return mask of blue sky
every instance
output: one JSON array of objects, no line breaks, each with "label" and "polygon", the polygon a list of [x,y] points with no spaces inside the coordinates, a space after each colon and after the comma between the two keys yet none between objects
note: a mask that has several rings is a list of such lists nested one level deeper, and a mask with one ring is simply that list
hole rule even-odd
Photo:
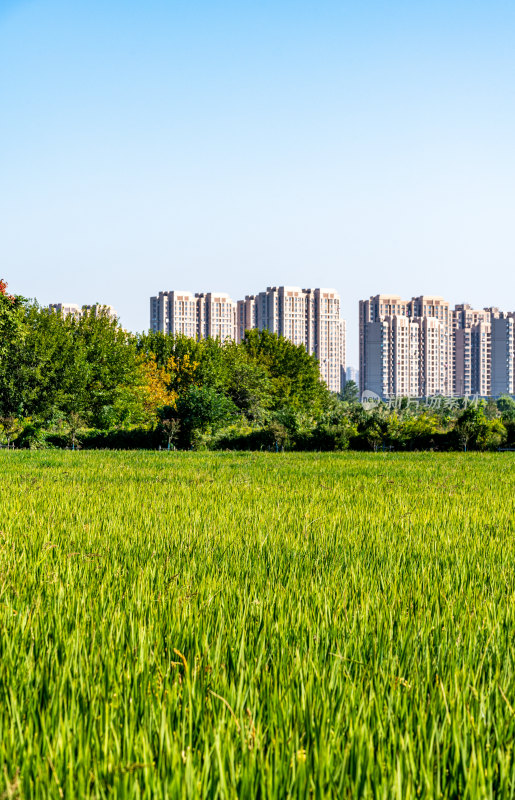
[{"label": "blue sky", "polygon": [[348,329],[348,363],[357,363],[357,300],[385,290],[402,294],[439,293],[451,301],[515,308],[515,5],[512,1],[318,2],[215,2],[0,0],[0,273],[15,291],[46,302],[105,302],[114,305],[128,329],[141,330],[148,326],[148,297],[162,288],[224,289],[236,298],[274,284],[334,286],[341,292]]}]

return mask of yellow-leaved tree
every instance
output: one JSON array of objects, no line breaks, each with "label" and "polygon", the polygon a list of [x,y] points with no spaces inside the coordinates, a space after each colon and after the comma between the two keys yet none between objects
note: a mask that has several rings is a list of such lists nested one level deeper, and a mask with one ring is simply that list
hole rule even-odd
[{"label": "yellow-leaved tree", "polygon": [[158,365],[156,354],[152,353],[146,356],[141,356],[138,368],[138,374],[135,384],[131,386],[120,387],[117,400],[117,412],[119,407],[123,409],[124,421],[136,425],[154,425],[159,419],[164,420],[162,410],[167,409],[166,415],[169,419],[174,417],[173,411],[177,410],[177,401],[180,394],[186,392],[195,382],[195,373],[199,363],[192,360],[189,354],[178,356],[171,356],[165,366]]},{"label": "yellow-leaved tree", "polygon": [[141,369],[142,380],[141,387],[141,396],[143,407],[148,415],[155,421],[159,409],[165,407],[175,408],[178,395],[177,391],[172,387],[172,375],[169,367],[170,359],[166,367],[160,366],[157,363],[155,354],[151,354],[147,359],[142,362]]},{"label": "yellow-leaved tree", "polygon": [[190,386],[197,385],[196,374],[199,364],[200,363],[192,359],[188,352],[181,356],[171,356],[168,360],[166,368],[170,376],[170,384],[177,393],[177,395],[187,390]]}]

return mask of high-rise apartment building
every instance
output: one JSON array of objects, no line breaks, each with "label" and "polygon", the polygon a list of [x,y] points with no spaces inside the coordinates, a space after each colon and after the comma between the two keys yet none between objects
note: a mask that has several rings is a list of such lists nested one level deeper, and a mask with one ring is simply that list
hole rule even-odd
[{"label": "high-rise apartment building", "polygon": [[157,296],[150,298],[150,330],[166,333],[181,333],[196,339],[209,337],[242,341],[246,331],[251,329],[268,330],[284,337],[315,355],[319,361],[321,377],[332,391],[340,391],[344,383],[345,355],[345,323],[340,317],[340,298],[336,290],[323,288],[305,289],[294,287],[270,287],[256,295],[249,295],[236,303],[226,294],[219,292],[197,294],[181,291],[160,292]]},{"label": "high-rise apartment building", "polygon": [[49,305],[48,308],[56,313],[60,313],[64,316],[74,316],[78,318],[82,315],[82,309],[79,305],[71,303],[55,303]]},{"label": "high-rise apartment building", "polygon": [[503,313],[492,320],[491,345],[491,395],[496,396],[503,394],[515,394],[515,313]]},{"label": "high-rise apartment building", "polygon": [[467,304],[456,305],[453,310],[443,298],[434,296],[421,296],[405,302],[397,295],[378,295],[360,303],[360,391],[372,390],[382,397],[407,396],[419,397],[441,395],[445,396],[498,395],[504,392],[513,392],[512,376],[515,368],[512,331],[514,314],[501,312],[496,308],[473,309]]},{"label": "high-rise apartment building", "polygon": [[112,306],[103,304],[85,305],[80,306],[76,304],[68,303],[55,303],[48,306],[49,309],[64,316],[72,315],[77,318],[81,317],[86,313],[92,313],[96,315],[106,314],[112,320],[117,319],[117,314]]},{"label": "high-rise apartment building", "polygon": [[477,394],[481,396],[498,396],[504,393],[515,394],[514,374],[515,370],[515,349],[514,336],[515,312],[505,312],[493,307],[475,310],[468,305],[458,305],[453,312],[455,333],[454,386],[454,393],[458,395]]},{"label": "high-rise apartment building", "polygon": [[454,342],[454,394],[458,396],[470,394],[489,395],[491,390],[491,329],[492,320],[498,317],[501,312],[496,308],[473,309],[467,304],[456,305],[453,314]]},{"label": "high-rise apartment building", "polygon": [[362,392],[368,389],[385,398],[396,396],[427,396],[448,394],[452,379],[452,332],[450,322],[449,305],[439,296],[420,296],[406,302],[396,295],[377,295],[360,302],[359,336],[360,340],[360,388]]},{"label": "high-rise apartment building", "polygon": [[244,300],[237,301],[236,318],[236,333],[235,338],[238,343],[243,340],[246,330],[254,329],[259,327],[257,309],[258,311],[257,295],[246,295]]},{"label": "high-rise apartment building", "polygon": [[223,341],[235,338],[236,322],[236,304],[226,293],[216,292],[214,293],[210,292],[205,294],[197,294],[199,329],[198,334],[199,338],[217,338]]},{"label": "high-rise apartment building", "polygon": [[261,330],[267,330],[287,338],[295,344],[304,345],[309,352],[313,352],[314,326],[315,322],[313,305],[314,301],[311,290],[304,290],[299,287],[270,287],[256,295],[246,296],[244,300],[238,302],[237,318],[239,322],[237,336],[238,342],[243,339],[245,331],[255,327]]},{"label": "high-rise apartment building", "polygon": [[497,309],[473,309],[469,304],[458,304],[452,312],[453,322],[453,367],[454,371],[453,392],[455,396],[467,396],[475,394],[485,396],[490,394],[491,384],[491,320],[499,313]]},{"label": "high-rise apartment building", "polygon": [[312,351],[319,359],[321,374],[327,385],[333,391],[339,392],[345,383],[343,379],[346,359],[345,344],[345,322],[340,317],[340,295],[332,289],[315,289],[312,304],[312,313],[314,310],[314,328],[315,332]]},{"label": "high-rise apartment building", "polygon": [[270,287],[256,295],[249,295],[237,303],[237,326],[236,337],[238,342],[243,339],[246,330],[254,328],[270,331],[287,338],[295,344],[304,346],[308,353],[315,355],[319,361],[321,376],[331,391],[339,392],[344,384],[342,377],[345,366],[345,323],[340,317],[340,297],[336,290],[320,288],[310,289],[288,286]]},{"label": "high-rise apartment building", "polygon": [[[448,396],[452,394],[453,388],[453,352],[452,315],[449,303],[439,296],[422,295],[414,298],[408,303],[409,315],[413,318],[419,318],[429,321],[423,327],[423,334],[421,338],[421,371],[422,375],[420,388],[424,396],[429,396],[442,394]],[[439,323],[438,327],[435,322]]]},{"label": "high-rise apartment building", "polygon": [[159,292],[159,295],[150,298],[150,328],[154,331],[160,331],[166,334],[181,334],[199,340],[209,337],[222,339],[235,339],[236,314],[236,304],[227,294],[220,292],[214,292],[193,294],[192,292],[175,290],[166,292]]},{"label": "high-rise apartment building", "polygon": [[159,295],[150,299],[150,326],[151,330],[165,333],[182,334],[191,338],[197,338],[198,332],[197,302],[194,294],[188,291],[161,291]]},{"label": "high-rise apartment building", "polygon": [[351,366],[347,366],[345,371],[346,377],[346,382],[352,381],[358,385],[359,383],[359,370]]},{"label": "high-rise apartment building", "polygon": [[[340,319],[340,324],[339,328],[340,332],[339,339],[339,389],[336,388],[332,391],[343,391],[346,381],[346,322],[344,319]],[[337,385],[337,381],[335,381],[335,388]]]}]

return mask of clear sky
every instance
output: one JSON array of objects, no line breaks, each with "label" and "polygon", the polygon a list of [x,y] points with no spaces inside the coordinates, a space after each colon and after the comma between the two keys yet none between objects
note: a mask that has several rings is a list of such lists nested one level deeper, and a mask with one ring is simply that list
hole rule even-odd
[{"label": "clear sky", "polygon": [[348,363],[357,364],[357,306],[359,298],[386,291],[408,296],[424,293],[441,294],[451,301],[515,309],[515,3],[511,0],[315,0],[166,0],[0,0],[0,273],[15,292],[46,302],[104,302],[115,306],[125,327],[138,331],[148,327],[148,297],[162,289],[225,290],[236,299],[272,284],[335,287],[341,292],[348,329]]}]

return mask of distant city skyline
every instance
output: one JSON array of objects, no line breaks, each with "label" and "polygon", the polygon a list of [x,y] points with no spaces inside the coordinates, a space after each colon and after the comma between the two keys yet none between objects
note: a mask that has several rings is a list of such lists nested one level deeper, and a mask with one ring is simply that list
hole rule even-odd
[{"label": "distant city skyline", "polygon": [[[354,326],[350,325],[347,318],[343,314],[342,310],[344,306],[341,294],[339,292],[340,302],[340,315],[342,320],[345,324],[345,357],[346,361],[345,366],[346,372],[351,368],[355,371],[359,380],[360,353],[359,348],[360,328],[359,309],[361,300],[357,299],[355,303],[355,314],[350,316],[355,318]],[[51,303],[39,303],[42,305],[66,308],[89,308],[99,305],[108,307],[113,315],[119,316],[120,320],[124,327],[135,332],[139,332],[147,330],[153,326],[149,325],[148,306],[148,294],[147,297],[141,298],[141,306],[146,308],[142,314],[146,319],[146,323],[139,328],[129,328],[125,323],[121,315],[114,311],[112,304],[106,302],[97,300],[93,303],[77,305],[74,303],[60,301]],[[482,302],[481,300],[475,305],[478,309],[483,310],[500,307],[489,303],[484,303],[484,296]],[[448,302],[449,306],[454,305],[455,307],[474,308],[468,301],[464,303],[462,297],[460,302]],[[196,296],[205,296],[205,291],[199,291],[179,290],[189,293],[193,299]],[[403,291],[404,296],[412,298],[410,302],[415,300],[418,295],[411,295]],[[220,295],[225,295],[230,298],[232,295],[227,292],[216,291],[215,294]],[[387,296],[392,297],[397,295],[386,293],[379,293],[378,296]],[[347,380],[356,380],[346,373]],[[17,290],[11,286],[10,288],[14,291]],[[353,343],[349,348],[349,341]],[[428,294],[424,296],[437,296]],[[515,300],[512,306],[515,307]],[[501,305],[505,307],[506,303]],[[357,342],[357,349],[355,346]]]},{"label": "distant city skyline", "polygon": [[[123,311],[126,307],[121,296],[108,297],[106,292],[102,290],[102,284],[99,280],[99,291],[85,291],[82,296],[87,297],[89,306],[98,305],[114,305],[124,327],[136,333],[148,329],[148,314],[147,299],[152,293],[153,286],[145,295],[141,289],[142,299],[138,304],[138,308],[130,314]],[[359,367],[359,297],[350,298],[340,289],[342,317],[346,322],[346,338],[347,366]],[[482,308],[507,306],[507,302],[501,291],[489,293],[485,304],[485,292],[483,286],[483,291],[479,290],[467,293],[465,301],[461,292],[451,296],[450,305],[457,305],[464,302],[472,307]],[[56,296],[66,298],[58,302],[68,304],[70,292],[66,294],[58,291],[45,290],[39,297],[31,293],[30,286],[27,282],[13,281],[12,277],[6,272],[0,276],[8,281],[11,290],[37,300],[42,306],[49,305],[55,301]],[[224,291],[231,296],[241,296],[246,290],[244,288],[241,293],[231,291],[227,288],[230,282],[224,282]],[[401,292],[405,297],[415,297],[414,293],[404,291],[400,282],[396,282],[396,290]],[[198,290],[192,289],[193,294],[201,293],[205,285],[202,281]],[[491,296],[498,297],[498,302],[488,302]],[[130,324],[130,318],[138,320],[138,324]],[[511,306],[515,307],[515,293],[512,297]],[[188,285],[196,286],[194,281],[189,281]],[[477,298],[476,302],[471,302],[471,297]],[[390,294],[388,290],[381,294]],[[307,280],[307,284],[315,282]],[[216,285],[222,285],[219,280]]]},{"label": "distant city skyline", "polygon": [[226,0],[216,3],[167,4],[163,0],[66,3],[62,0],[11,0],[0,4],[0,63],[3,121],[0,132],[2,166],[0,270],[13,291],[36,298],[43,306],[58,300],[114,304],[128,330],[143,331],[148,323],[144,299],[164,285],[188,285],[194,293],[214,283],[235,298],[269,285],[333,286],[338,289],[347,326],[348,363],[358,366],[358,300],[376,293],[441,294],[453,303],[515,307],[515,157],[515,107],[513,103],[515,4],[500,0],[479,4],[365,0],[361,4],[329,0],[250,4]]}]

